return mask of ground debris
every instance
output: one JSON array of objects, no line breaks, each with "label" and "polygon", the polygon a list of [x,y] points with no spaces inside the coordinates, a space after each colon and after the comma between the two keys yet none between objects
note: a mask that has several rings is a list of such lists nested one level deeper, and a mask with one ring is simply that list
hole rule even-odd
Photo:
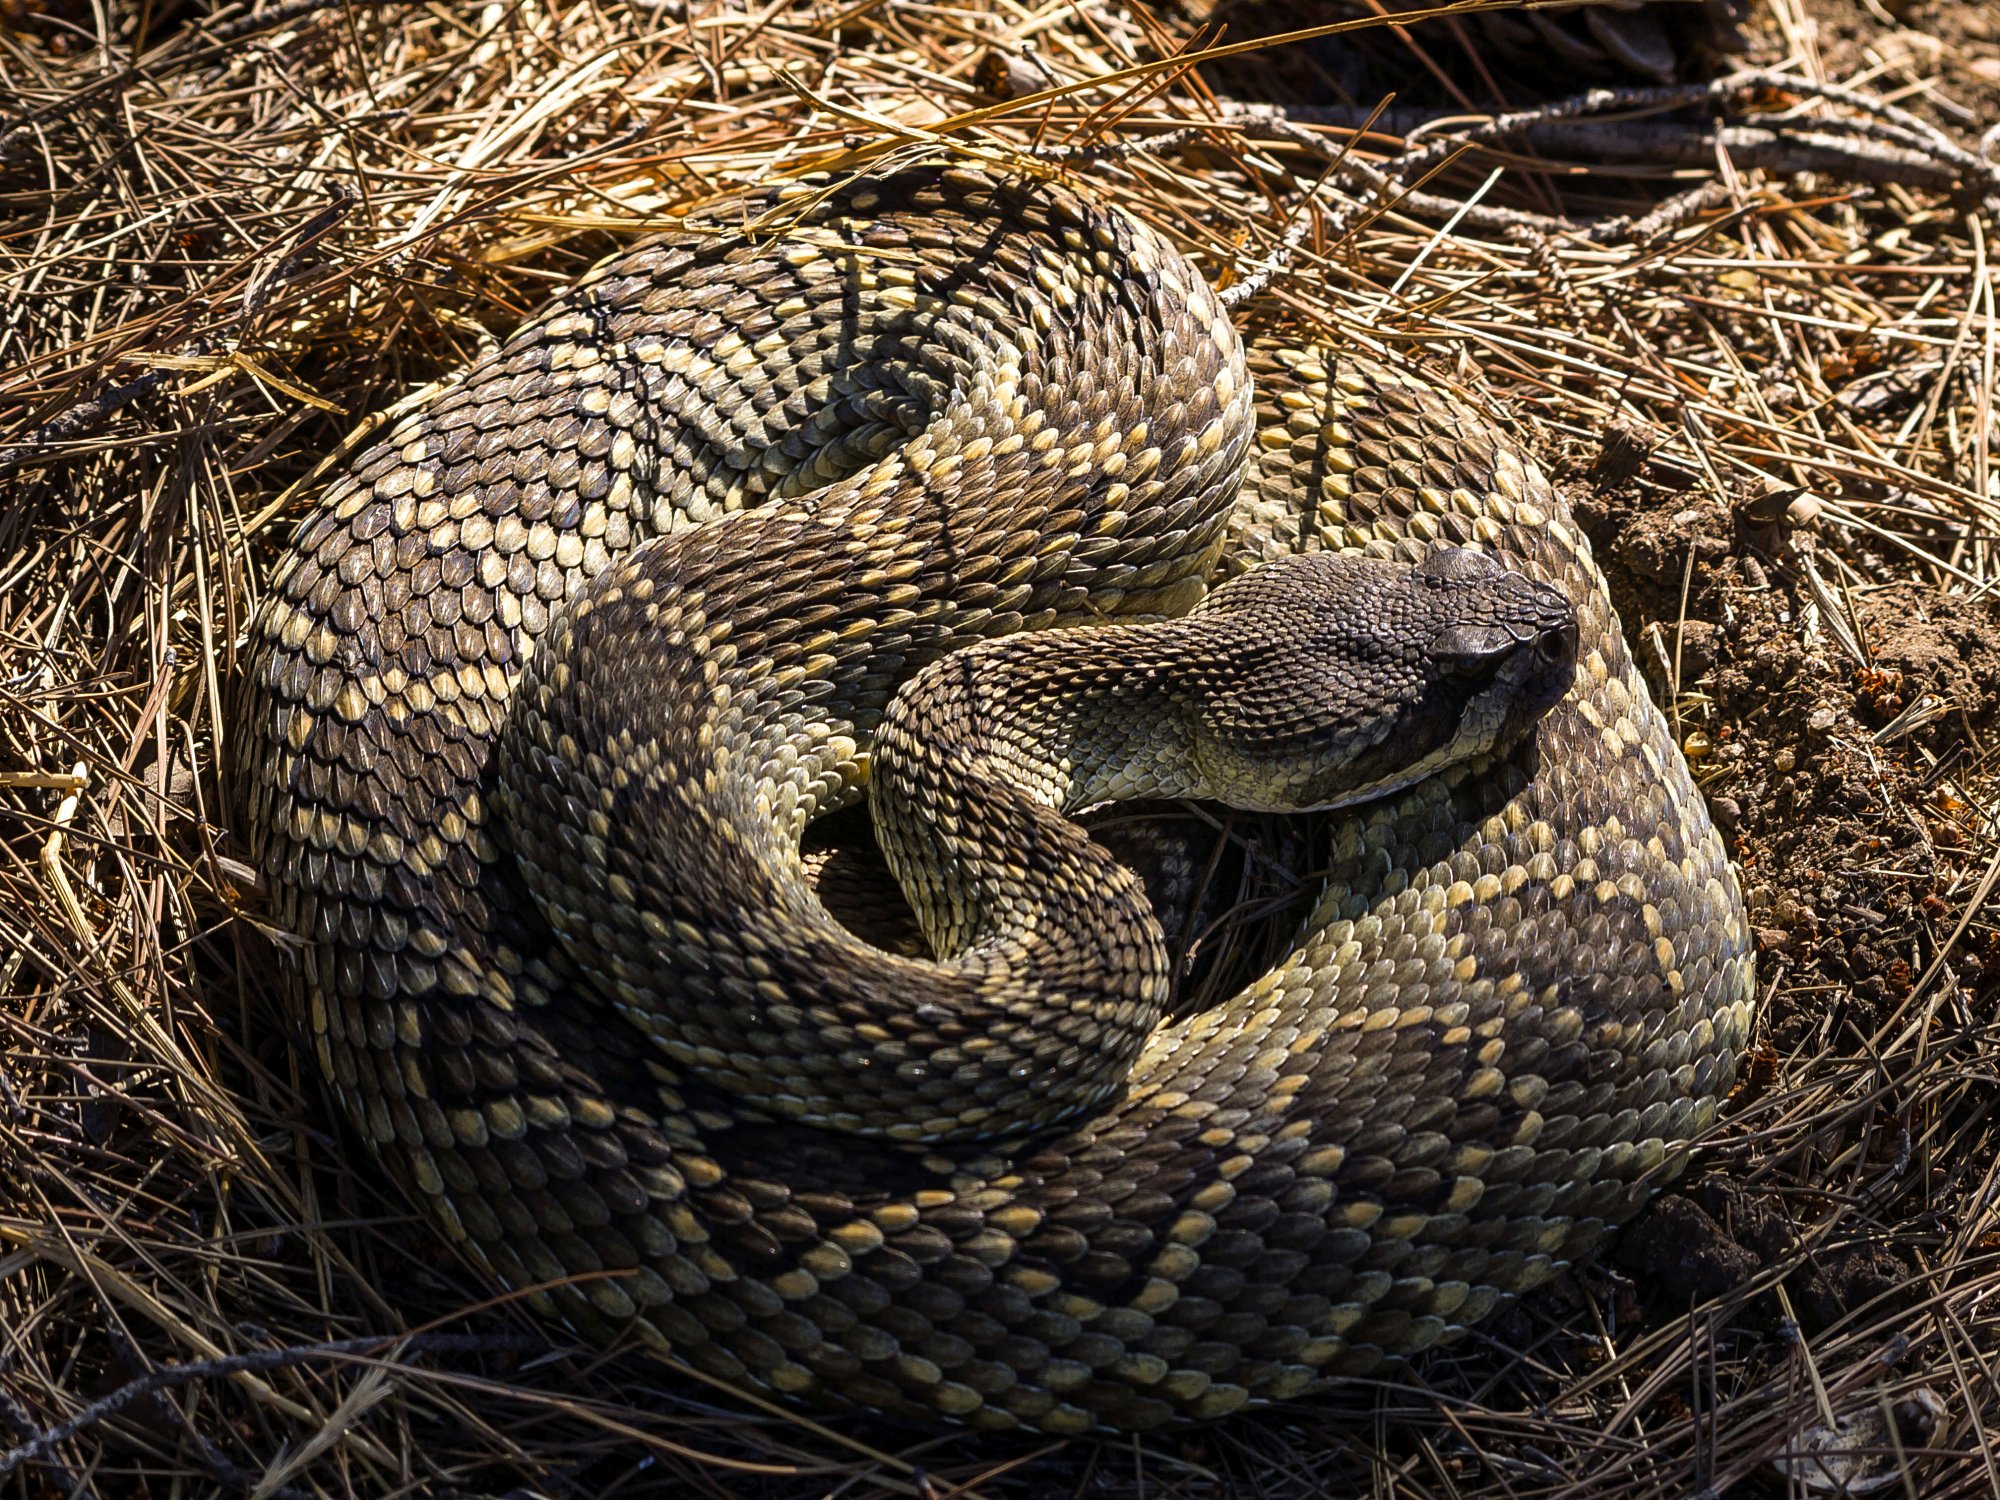
[{"label": "ground debris", "polygon": [[[1979,0],[1801,0],[1752,12],[1753,57],[1793,68],[1799,91],[1757,85],[1698,112],[1628,110],[1615,169],[1578,154],[1610,138],[1580,112],[1557,133],[1479,132],[1481,100],[1531,98],[1531,85],[1446,20],[1389,31],[1399,94],[1388,114],[1331,38],[1188,64],[1217,33],[1169,5],[643,3],[639,4],[96,6],[48,0],[0,9],[0,252],[13,293],[0,324],[0,1269],[0,1470],[36,1493],[925,1495],[1633,1497],[1782,1496],[1841,1453],[1919,1464],[1925,1497],[1988,1495],[2000,1336],[2000,1021],[2000,761],[2000,497],[1991,454],[1993,224],[1978,218],[1976,136],[2000,109],[2000,36]],[[1568,490],[1607,570],[1635,648],[1744,869],[1767,1008],[1758,1052],[1717,1136],[1605,1265],[1583,1268],[1397,1381],[1199,1432],[1115,1444],[1010,1444],[752,1409],[659,1364],[575,1351],[467,1272],[372,1174],[272,1022],[269,949],[223,796],[236,643],[316,468],[354,425],[458,368],[599,255],[723,187],[812,163],[855,169],[943,137],[986,161],[1077,176],[1133,205],[1244,296],[1244,318],[1311,320],[1417,360],[1510,423]],[[1902,99],[1896,118],[1842,103],[1842,82]],[[1443,110],[1469,121],[1449,147],[1417,123]],[[1302,106],[1253,130],[1248,101]],[[1810,133],[1817,171],[1786,156]]]}]

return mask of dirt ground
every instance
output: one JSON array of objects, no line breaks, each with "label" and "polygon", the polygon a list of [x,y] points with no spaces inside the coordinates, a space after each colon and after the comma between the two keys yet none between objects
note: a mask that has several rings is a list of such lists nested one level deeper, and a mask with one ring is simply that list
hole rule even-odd
[{"label": "dirt ground", "polygon": [[[1699,695],[1718,727],[1696,769],[1742,869],[1758,940],[1761,981],[1772,997],[1765,1013],[1764,1067],[1809,1058],[1842,1031],[1875,1037],[1910,996],[1926,958],[1942,953],[1974,1014],[1988,1010],[2000,988],[2000,936],[1983,910],[1946,946],[1964,911],[1964,855],[1981,840],[1985,813],[1953,790],[1991,764],[2000,691],[2000,598],[1910,582],[1898,551],[1847,536],[1843,554],[1859,572],[1834,601],[1773,579],[1774,559],[1811,559],[1821,541],[1817,500],[1782,493],[1744,497],[1734,505],[1692,498],[1696,475],[1671,466],[1612,485],[1586,483],[1572,492],[1635,638],[1663,702]],[[1841,75],[1878,67],[1887,80],[1921,69],[1944,84],[1915,94],[1911,106],[1940,124],[1981,132],[2000,123],[2000,15],[1984,4],[1807,3],[1825,65]],[[1786,1214],[1715,1177],[1664,1203],[1628,1237],[1620,1264],[1660,1278],[1670,1295],[1703,1294],[1774,1259],[1771,1224]],[[1808,1271],[1799,1322],[1821,1328],[1854,1306],[1907,1289],[1916,1272],[1878,1242],[1862,1240]],[[1908,535],[1955,557],[1992,542],[1948,523],[1912,514]],[[1891,375],[1849,397],[1881,413],[1911,401]],[[1858,653],[1804,621],[1828,607],[1847,612]],[[1885,487],[1859,482],[1847,494],[1888,499]]]},{"label": "dirt ground", "polygon": [[[1989,246],[1947,196],[1800,178],[1772,191],[1769,236],[1614,298],[1586,253],[1565,261],[1580,328],[1630,316],[1649,360],[1577,370],[1498,315],[1444,327],[1435,346],[1511,417],[1571,500],[1612,582],[1629,634],[1742,868],[1757,938],[1763,1023],[1723,1129],[1615,1248],[1397,1381],[1195,1432],[1129,1442],[994,1441],[748,1408],[652,1363],[562,1347],[451,1257],[355,1156],[272,1013],[269,946],[238,918],[247,905],[215,861],[213,719],[244,597],[298,512],[285,490],[363,413],[455,366],[608,244],[594,196],[553,199],[547,162],[614,136],[598,124],[496,165],[435,251],[386,250],[365,236],[301,332],[264,315],[229,265],[243,209],[185,215],[147,256],[66,285],[36,247],[130,191],[138,147],[227,158],[230,129],[189,116],[136,128],[112,106],[64,113],[114,142],[73,199],[35,176],[61,124],[0,135],[4,253],[90,313],[59,338],[0,343],[0,549],[9,582],[0,628],[0,822],[14,815],[0,872],[0,1183],[0,1494],[1015,1496],[1780,1497],[1821,1493],[1769,1462],[1789,1430],[1883,1414],[1872,1448],[1893,1496],[2000,1495],[2000,1165],[2000,933],[1991,899],[2000,862],[2000,591],[2000,519],[1983,436],[1997,371]],[[2000,10],[1979,1],[1771,0],[1750,17],[1751,57],[1875,89],[1967,146],[2000,122]],[[325,81],[393,24],[468,37],[463,75],[418,57],[324,135],[258,136],[258,151],[380,152],[379,193],[452,180],[430,135],[381,146],[409,118],[498,118],[533,106],[532,68],[487,96],[464,80],[507,61],[448,8],[306,7],[298,76]],[[1461,104],[1492,80],[1484,58],[1438,46],[1428,72],[1379,36],[1362,49],[1242,56],[1203,70],[1211,87],[1305,100],[1394,78],[1401,104]],[[0,5],[1,60],[21,86],[116,99],[99,6]],[[886,4],[874,40],[920,36],[895,78],[939,79],[977,54],[946,7]],[[10,446],[139,370],[162,379],[79,435],[70,467],[11,468]],[[1491,272],[1520,320],[1562,312],[1541,263],[1475,242],[1430,262]],[[687,18],[689,5],[607,5],[521,29],[521,52]],[[1435,225],[1385,220],[1341,265],[1377,288],[1417,259]],[[1590,213],[1626,206],[1632,183],[1582,175],[1520,190],[1510,203]],[[799,100],[703,53],[698,81],[775,114]],[[61,769],[97,757],[146,794],[95,806]],[[100,860],[87,941],[53,874],[65,860]],[[110,26],[159,42],[207,13],[163,1]],[[1036,14],[1049,35],[1121,36],[1087,4]],[[325,198],[243,243],[306,243]],[[1741,385],[1701,387],[1718,348],[1746,351]],[[224,342],[189,340],[236,301],[251,305]],[[802,22],[797,64],[837,72]],[[1160,10],[1184,37],[1210,6]],[[1714,405],[1754,415],[1725,431]],[[1198,242],[1199,204],[1174,225]]]}]

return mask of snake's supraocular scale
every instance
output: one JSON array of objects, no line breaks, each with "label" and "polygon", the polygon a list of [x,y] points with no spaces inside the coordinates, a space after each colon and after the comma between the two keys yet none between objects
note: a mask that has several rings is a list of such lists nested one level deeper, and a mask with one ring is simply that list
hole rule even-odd
[{"label": "snake's supraocular scale", "polygon": [[[1338,346],[1241,341],[1196,270],[1136,220],[1052,186],[932,167],[747,193],[600,267],[344,467],[298,535],[251,630],[240,812],[283,924],[304,939],[291,994],[348,1117],[447,1229],[497,1274],[589,1333],[639,1338],[729,1382],[832,1402],[1064,1432],[1218,1416],[1434,1346],[1628,1218],[1717,1109],[1751,1018],[1750,951],[1736,884],[1677,748],[1634,671],[1589,551],[1538,470],[1457,399]],[[1293,740],[1257,769],[1209,752],[1206,717],[1107,769],[1053,708],[1001,726],[985,688],[1104,638],[1138,682],[1233,652],[1204,634],[1240,603],[1273,594],[1260,569],[1166,636],[1119,624],[1015,655],[989,639],[1053,626],[1186,615],[1214,576],[1269,558],[1349,550],[1405,563],[1374,576],[1479,595],[1474,617],[1433,624],[1464,724],[1359,712],[1395,750],[1317,783]],[[1286,961],[1225,1003],[1160,1022],[1159,932],[1131,891],[1054,813],[1082,799],[1226,789],[1251,805],[1334,801],[1446,767],[1336,824],[1331,876]],[[797,851],[807,821],[865,795],[879,730],[885,781],[928,756],[924,716],[952,731],[996,720],[977,753],[1034,792],[1011,833],[915,826],[886,841],[922,884],[940,848],[979,845],[979,879],[938,876],[924,921],[944,960],[881,954],[820,910]],[[1546,697],[1526,662],[1575,658],[1570,693],[1511,745]],[[1093,928],[1032,893],[1051,872],[1106,920]]]}]

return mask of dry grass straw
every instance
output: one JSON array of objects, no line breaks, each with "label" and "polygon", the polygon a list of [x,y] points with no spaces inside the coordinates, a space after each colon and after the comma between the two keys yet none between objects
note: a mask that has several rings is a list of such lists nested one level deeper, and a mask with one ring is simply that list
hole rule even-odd
[{"label": "dry grass straw", "polygon": [[[1380,195],[1306,202],[1352,132],[1318,124],[1278,140],[1233,130],[1201,73],[1171,59],[1205,35],[1124,6],[859,0],[798,5],[519,3],[224,9],[197,27],[166,7],[64,8],[0,38],[0,262],[7,290],[0,359],[0,1387],[0,1481],[22,1494],[1319,1495],[1555,1497],[1783,1493],[1765,1464],[1797,1425],[1928,1382],[1951,1412],[1907,1495],[1993,1494],[2000,1232],[1992,1017],[1961,988],[1954,958],[1994,939],[1981,906],[2000,868],[1990,757],[1942,768],[1931,801],[1898,809],[1929,831],[1938,926],[1899,935],[1921,980],[1874,1035],[1831,1029],[1736,1108],[1705,1161],[1791,1202],[1805,1249],[1876,1237],[1919,1271],[1911,1296],[1790,1341],[1746,1313],[1780,1274],[1682,1317],[1623,1327],[1616,1278],[1591,1273],[1400,1384],[1201,1433],[1108,1444],[982,1441],[747,1407],[660,1366],[561,1347],[449,1259],[349,1151],[284,1042],[219,788],[234,746],[224,707],[242,629],[315,464],[353,424],[490,347],[527,309],[609,247],[734,181],[951,145],[1018,164],[1025,146],[1133,142],[1196,123],[1161,151],[1068,164],[1162,226],[1226,280],[1296,247],[1250,315],[1326,321],[1414,357],[1505,414],[1564,473],[1588,464],[1610,423],[1648,430],[1702,492],[1737,499],[1795,486],[1828,498],[1814,567],[1831,601],[1897,576],[1971,592],[1994,579],[1992,226],[1925,192],[1684,168],[1592,175],[1508,146],[1441,161],[1425,192],[1525,214],[1640,214],[1669,190],[1719,182],[1637,237],[1521,234],[1475,212],[1450,229]],[[968,82],[990,46],[1035,59],[1054,96],[1002,110]],[[1917,382],[1918,400],[1880,421],[1865,392],[1895,377]],[[1684,728],[1720,731],[1701,698],[1674,703]],[[1711,759],[1721,791],[1742,768]]]}]

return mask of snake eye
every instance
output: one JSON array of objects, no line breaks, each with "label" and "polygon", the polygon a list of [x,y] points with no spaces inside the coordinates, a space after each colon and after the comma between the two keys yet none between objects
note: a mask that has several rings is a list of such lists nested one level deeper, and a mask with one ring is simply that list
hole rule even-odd
[{"label": "snake eye", "polygon": [[1521,644],[1513,633],[1501,626],[1460,624],[1446,627],[1436,632],[1429,645],[1430,655],[1441,672],[1455,680],[1468,681],[1490,679]]}]

